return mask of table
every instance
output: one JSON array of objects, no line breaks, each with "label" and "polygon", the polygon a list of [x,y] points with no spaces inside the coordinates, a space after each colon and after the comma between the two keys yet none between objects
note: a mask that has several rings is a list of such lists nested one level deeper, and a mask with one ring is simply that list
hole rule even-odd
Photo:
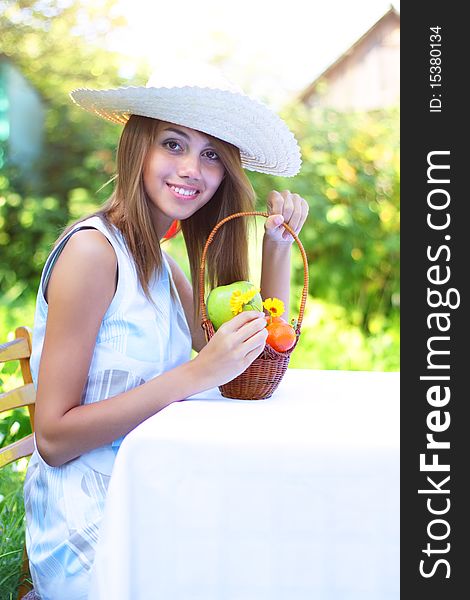
[{"label": "table", "polygon": [[168,600],[382,600],[399,599],[399,373],[300,370],[289,369],[272,398],[261,401],[224,400],[217,388],[194,396],[185,401],[172,404],[137,427],[125,439],[119,451],[112,474],[91,583],[90,600],[138,600],[146,598]]}]

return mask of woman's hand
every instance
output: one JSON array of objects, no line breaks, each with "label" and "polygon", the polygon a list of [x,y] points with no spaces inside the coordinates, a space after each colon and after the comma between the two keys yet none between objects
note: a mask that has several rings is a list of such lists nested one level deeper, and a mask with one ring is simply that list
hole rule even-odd
[{"label": "woman's hand", "polygon": [[265,238],[271,242],[283,245],[291,245],[294,239],[290,233],[284,228],[283,223],[289,225],[297,235],[298,235],[307,218],[309,207],[305,199],[298,195],[287,190],[281,192],[275,191],[270,192],[267,199],[267,205],[269,216],[265,223]]},{"label": "woman's hand", "polygon": [[198,374],[209,387],[215,387],[227,383],[243,372],[264,349],[268,333],[266,327],[266,319],[264,314],[256,311],[245,311],[237,315],[230,320],[222,324],[215,334],[193,360],[194,366],[198,366]]}]

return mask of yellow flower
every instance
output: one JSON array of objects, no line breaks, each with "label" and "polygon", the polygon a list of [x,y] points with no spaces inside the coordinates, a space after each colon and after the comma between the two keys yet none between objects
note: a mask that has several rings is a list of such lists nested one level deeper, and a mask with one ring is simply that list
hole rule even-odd
[{"label": "yellow flower", "polygon": [[234,316],[241,312],[242,312],[243,305],[243,301],[242,292],[239,290],[235,290],[232,294],[230,300],[230,305],[232,312]]},{"label": "yellow flower", "polygon": [[279,317],[283,314],[285,309],[283,301],[277,298],[267,298],[263,303],[263,307],[269,312],[272,317]]},{"label": "yellow flower", "polygon": [[234,316],[242,312],[244,306],[252,300],[256,294],[260,292],[260,289],[254,287],[243,294],[240,290],[235,290],[232,294],[230,300],[230,305],[232,312]]},{"label": "yellow flower", "polygon": [[253,287],[252,289],[242,294],[243,300],[243,304],[247,304],[253,299],[256,294],[260,292],[260,289],[258,288]]}]

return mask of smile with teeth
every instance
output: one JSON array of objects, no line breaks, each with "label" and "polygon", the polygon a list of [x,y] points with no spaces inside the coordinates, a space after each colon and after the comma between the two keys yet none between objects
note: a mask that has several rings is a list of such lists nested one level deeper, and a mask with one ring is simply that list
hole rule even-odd
[{"label": "smile with teeth", "polygon": [[186,189],[182,188],[172,185],[168,184],[171,190],[177,194],[178,195],[188,197],[192,197],[196,196],[199,192],[199,190],[193,189]]}]

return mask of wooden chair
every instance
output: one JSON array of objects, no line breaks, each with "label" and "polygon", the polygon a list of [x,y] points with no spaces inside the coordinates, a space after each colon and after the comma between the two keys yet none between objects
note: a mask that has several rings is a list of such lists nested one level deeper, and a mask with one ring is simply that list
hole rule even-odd
[{"label": "wooden chair", "polygon": [[[34,432],[34,413],[36,396],[30,369],[30,360],[32,344],[31,331],[26,327],[18,327],[15,332],[16,336],[14,340],[0,345],[0,362],[19,361],[22,373],[23,385],[9,391],[0,394],[0,414],[13,409],[23,407],[28,408],[32,431]],[[23,438],[0,449],[0,468],[24,457],[31,455],[34,449],[33,432]],[[18,600],[33,589],[26,580],[30,578],[29,565],[25,546],[23,547],[22,576],[18,592]]]}]

